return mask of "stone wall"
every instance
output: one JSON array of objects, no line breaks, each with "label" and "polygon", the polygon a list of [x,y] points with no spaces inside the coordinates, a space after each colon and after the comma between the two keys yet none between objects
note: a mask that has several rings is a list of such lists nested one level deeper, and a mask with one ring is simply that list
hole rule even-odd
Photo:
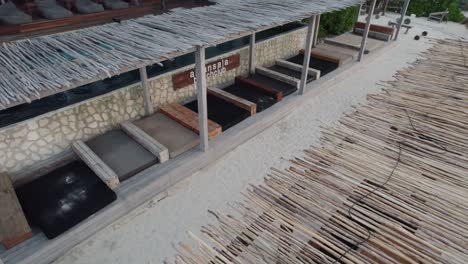
[{"label": "stone wall", "polygon": [[[14,181],[18,180],[21,171],[26,169],[30,166],[44,161],[57,155],[70,148],[70,143],[76,140],[86,140],[115,128],[123,121],[141,118],[144,114],[143,99],[143,92],[140,84],[135,84],[43,115],[31,119],[23,122],[0,129],[0,170],[11,174]],[[276,36],[256,44],[256,65],[271,65],[276,59],[289,57],[297,53],[303,47],[306,29],[302,28],[291,32]],[[196,97],[196,91],[193,85],[174,91],[172,84],[172,75],[194,68],[194,64],[150,79],[150,95],[156,111],[162,105],[172,102],[184,102]],[[236,53],[240,53],[240,67],[217,76],[206,79],[209,88],[213,87],[222,88],[232,83],[237,75],[248,75],[248,47],[230,52],[209,60],[213,61],[224,58]]]}]

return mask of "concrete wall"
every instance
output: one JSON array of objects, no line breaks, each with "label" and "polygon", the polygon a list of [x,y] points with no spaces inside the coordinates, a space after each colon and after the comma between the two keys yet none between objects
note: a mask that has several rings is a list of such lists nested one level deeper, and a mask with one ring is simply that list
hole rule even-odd
[{"label": "concrete wall", "polygon": [[[70,143],[76,140],[86,140],[115,128],[123,121],[142,118],[144,112],[142,90],[139,83],[51,112],[23,122],[0,129],[0,170],[12,174],[13,180],[17,181],[21,171],[33,165],[58,155],[64,151],[70,149]],[[289,57],[295,55],[303,47],[306,29],[302,28],[258,43],[256,49],[256,61],[258,65],[272,65],[276,59]],[[193,85],[174,91],[172,84],[172,75],[191,69],[195,66],[191,65],[150,79],[150,88],[151,98],[155,108],[170,102],[183,102],[195,97],[196,91]],[[240,52],[241,58],[240,67],[220,75],[207,79],[208,86],[222,88],[233,82],[236,76],[248,74],[248,48],[243,48],[209,60],[214,61]]]}]

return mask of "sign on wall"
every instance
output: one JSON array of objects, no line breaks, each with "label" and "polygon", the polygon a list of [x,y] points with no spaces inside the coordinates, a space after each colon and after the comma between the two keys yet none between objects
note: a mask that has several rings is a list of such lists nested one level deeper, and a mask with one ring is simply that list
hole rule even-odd
[{"label": "sign on wall", "polygon": [[[236,54],[231,56],[206,64],[206,76],[207,78],[219,76],[228,71],[240,67],[240,54]],[[180,89],[190,85],[194,84],[195,80],[195,69],[193,69],[174,75],[173,76],[173,84],[174,90]]]}]

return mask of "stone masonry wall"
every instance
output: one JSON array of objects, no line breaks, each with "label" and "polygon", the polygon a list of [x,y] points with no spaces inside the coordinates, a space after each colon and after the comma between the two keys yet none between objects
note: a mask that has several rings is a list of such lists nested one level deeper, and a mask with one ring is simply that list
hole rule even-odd
[{"label": "stone masonry wall", "polygon": [[[46,160],[57,155],[70,148],[71,141],[80,140],[86,140],[115,128],[123,121],[139,119],[144,115],[143,98],[143,92],[140,84],[135,84],[43,115],[31,119],[17,124],[0,129],[0,171],[5,171],[11,174],[14,181],[18,180],[15,175],[32,165]],[[298,30],[273,37],[261,42],[256,45],[256,65],[272,65],[276,59],[289,57],[295,55],[303,47],[306,29],[302,28]],[[191,69],[195,66],[191,65],[150,79],[150,95],[156,111],[162,105],[172,102],[184,102],[196,97],[196,91],[193,85],[174,91],[172,84],[172,75]],[[207,79],[208,88],[214,87],[221,88],[231,84],[237,75],[248,75],[248,47],[246,47],[209,60],[213,61],[224,58],[236,53],[240,53],[241,59],[240,67],[217,76]]]}]

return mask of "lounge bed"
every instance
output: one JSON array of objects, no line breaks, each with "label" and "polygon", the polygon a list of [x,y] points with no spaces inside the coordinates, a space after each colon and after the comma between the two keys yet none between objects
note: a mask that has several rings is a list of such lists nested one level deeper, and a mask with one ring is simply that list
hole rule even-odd
[{"label": "lounge bed", "polygon": [[4,4],[0,5],[0,24],[7,25],[15,25],[27,23],[32,22],[32,17],[29,15],[20,10],[11,2],[7,2]]},{"label": "lounge bed", "polygon": [[170,158],[174,158],[187,151],[199,145],[199,136],[194,132],[181,125],[176,121],[175,121],[164,114],[158,112],[150,116],[134,122],[133,124],[166,147],[168,149]]},{"label": "lounge bed", "polygon": [[119,182],[127,179],[149,167],[159,162],[157,156],[152,153],[124,132],[121,130],[113,130],[85,142],[86,146],[100,159],[97,161],[101,161],[117,175]]},{"label": "lounge bed", "polygon": [[[224,131],[239,123],[250,116],[251,114],[250,112],[240,107],[235,105],[212,94],[208,94],[207,97],[208,118],[213,121],[221,125],[223,131]],[[195,112],[198,112],[198,101],[196,100],[185,105],[185,106]]]},{"label": "lounge bed", "polygon": [[19,200],[28,220],[32,225],[40,228],[49,239],[55,238],[111,203],[117,198],[115,193],[104,184],[85,163],[78,161],[73,161],[35,180],[20,187],[16,190]]},{"label": "lounge bed", "polygon": [[56,0],[36,0],[35,2],[38,10],[42,17],[46,18],[47,19],[59,19],[73,16],[73,13],[65,8],[57,4]]},{"label": "lounge bed", "polygon": [[97,3],[90,0],[76,0],[75,5],[77,11],[82,14],[89,14],[93,13],[102,12],[104,11],[104,9],[103,5]]}]

